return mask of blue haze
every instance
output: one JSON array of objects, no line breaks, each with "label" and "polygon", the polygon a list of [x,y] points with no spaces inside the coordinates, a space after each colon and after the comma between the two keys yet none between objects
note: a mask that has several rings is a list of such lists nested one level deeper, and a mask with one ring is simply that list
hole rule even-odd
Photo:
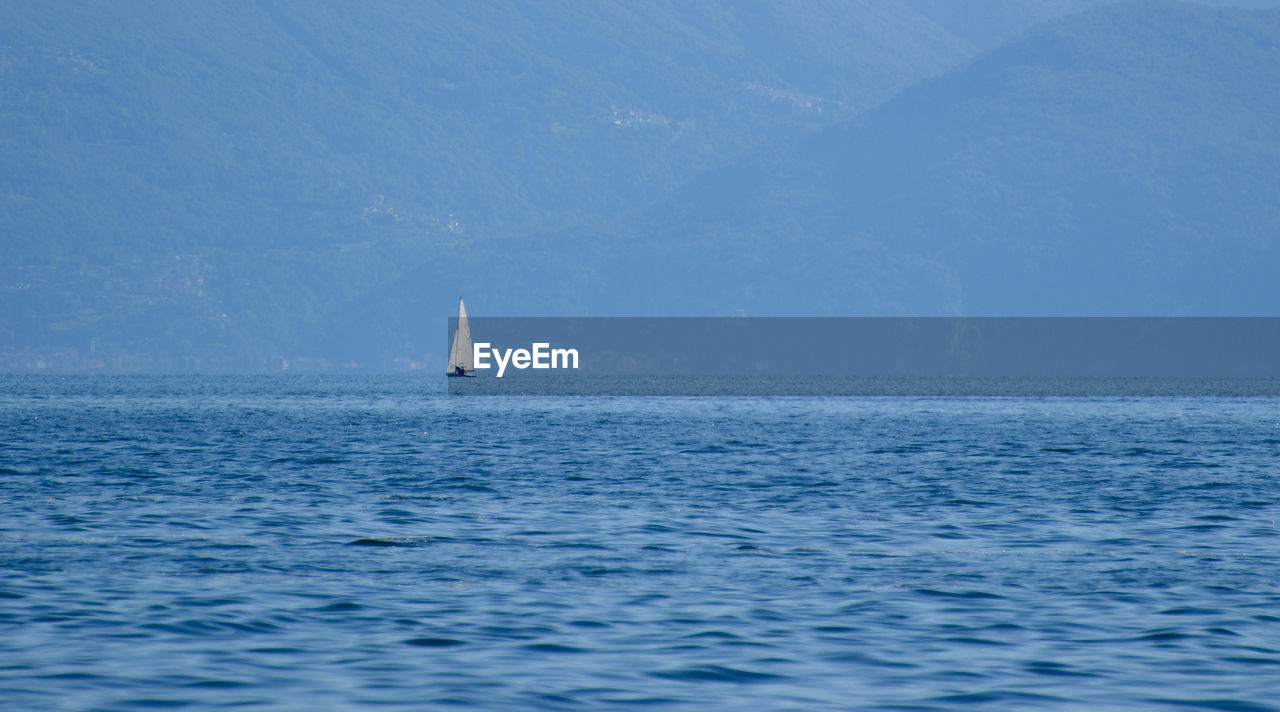
[{"label": "blue haze", "polygon": [[435,327],[461,293],[486,315],[1274,315],[1276,261],[1280,22],[1272,1],[1107,3],[1090,0],[873,0],[858,3],[618,2],[324,4],[284,0],[193,6],[143,0],[0,5],[0,371],[106,371],[394,370],[443,359]]},{"label": "blue haze", "polygon": [[[147,375],[0,375],[0,709],[31,710],[474,708],[500,710],[1191,709],[1280,711],[1278,409],[1275,397],[448,398],[441,329],[462,293],[475,315],[886,316],[1275,316],[1280,202],[1280,1],[995,0],[468,2],[259,0],[230,3],[61,0],[0,3],[0,372],[141,372]],[[191,373],[416,370],[396,377],[200,376]]]},{"label": "blue haze", "polygon": [[[0,375],[0,708],[18,710],[479,708],[501,710],[1156,709],[1279,710],[1278,408],[1275,397],[448,398],[442,328],[461,293],[476,316],[1275,316],[1280,199],[1280,1],[993,0],[470,2],[257,0],[231,3],[61,0],[0,3],[0,372],[140,372],[146,375]],[[279,371],[416,371],[392,377],[202,376],[195,374]]]}]

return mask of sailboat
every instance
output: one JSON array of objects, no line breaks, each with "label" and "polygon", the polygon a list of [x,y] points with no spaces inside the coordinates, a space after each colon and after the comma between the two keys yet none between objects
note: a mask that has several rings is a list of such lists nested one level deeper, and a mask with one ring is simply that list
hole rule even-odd
[{"label": "sailboat", "polygon": [[447,373],[448,377],[475,377],[470,372],[474,370],[472,341],[465,306],[460,296],[457,326],[453,336]]}]

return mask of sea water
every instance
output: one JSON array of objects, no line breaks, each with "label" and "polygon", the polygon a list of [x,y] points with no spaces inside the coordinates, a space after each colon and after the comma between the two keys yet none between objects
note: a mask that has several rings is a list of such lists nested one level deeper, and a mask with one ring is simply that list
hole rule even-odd
[{"label": "sea water", "polygon": [[0,377],[0,710],[244,709],[249,710],[485,709],[504,710],[1188,709],[1275,710],[1280,693],[1280,400],[1273,397],[462,398],[445,396],[436,378],[185,377]]}]

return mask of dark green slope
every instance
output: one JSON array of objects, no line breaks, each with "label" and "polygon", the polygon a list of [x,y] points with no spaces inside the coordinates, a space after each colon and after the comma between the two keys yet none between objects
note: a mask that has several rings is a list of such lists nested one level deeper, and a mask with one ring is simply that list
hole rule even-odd
[{"label": "dark green slope", "polygon": [[16,360],[54,350],[87,349],[180,367],[255,366],[298,350],[341,320],[376,321],[381,317],[357,311],[381,288],[425,274],[432,280],[413,294],[415,312],[434,314],[462,289],[489,291],[494,309],[511,310],[525,302],[520,270],[538,270],[561,259],[527,236],[606,222],[620,211],[659,198],[703,169],[771,139],[830,123],[962,60],[966,46],[896,0],[847,3],[636,2],[436,3],[389,0],[323,5],[295,0],[218,3],[82,2],[4,3],[0,10],[0,350]]},{"label": "dark green slope", "polygon": [[1037,29],[944,77],[914,87],[868,115],[762,151],[703,176],[650,216],[615,272],[635,286],[650,281],[677,285],[636,303],[634,310],[686,314],[690,304],[722,314],[1208,314],[1275,314],[1280,293],[1274,280],[1280,261],[1280,12],[1218,9],[1163,2],[1144,2],[1096,9]]}]

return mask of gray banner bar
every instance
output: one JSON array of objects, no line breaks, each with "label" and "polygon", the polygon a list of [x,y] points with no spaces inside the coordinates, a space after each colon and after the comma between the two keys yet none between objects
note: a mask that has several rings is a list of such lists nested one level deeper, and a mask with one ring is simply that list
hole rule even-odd
[{"label": "gray banner bar", "polygon": [[[449,393],[457,395],[1280,395],[1280,318],[470,318],[470,329],[478,358],[472,378],[449,378]],[[457,321],[449,318],[446,347],[450,345]]]}]

